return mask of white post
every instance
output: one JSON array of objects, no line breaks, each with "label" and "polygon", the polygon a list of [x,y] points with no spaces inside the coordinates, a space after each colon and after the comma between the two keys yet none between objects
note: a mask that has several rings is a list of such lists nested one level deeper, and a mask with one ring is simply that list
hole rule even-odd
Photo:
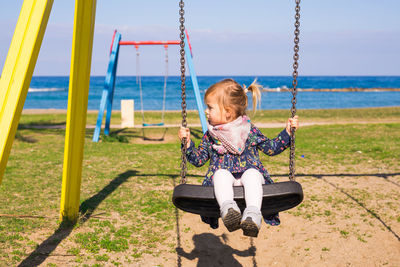
[{"label": "white post", "polygon": [[134,100],[121,100],[121,128],[130,128],[134,127]]}]

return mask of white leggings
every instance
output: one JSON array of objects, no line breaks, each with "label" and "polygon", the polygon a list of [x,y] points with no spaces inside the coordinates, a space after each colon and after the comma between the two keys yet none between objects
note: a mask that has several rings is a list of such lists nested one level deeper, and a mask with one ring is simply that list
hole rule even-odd
[{"label": "white leggings", "polygon": [[254,206],[261,210],[263,189],[262,191],[262,184],[265,183],[263,175],[256,169],[249,169],[244,172],[240,179],[236,179],[228,170],[220,169],[215,172],[213,179],[215,195],[220,208],[224,202],[228,200],[233,200],[234,193],[233,192],[233,186],[244,186],[244,192],[246,204],[247,207]]}]

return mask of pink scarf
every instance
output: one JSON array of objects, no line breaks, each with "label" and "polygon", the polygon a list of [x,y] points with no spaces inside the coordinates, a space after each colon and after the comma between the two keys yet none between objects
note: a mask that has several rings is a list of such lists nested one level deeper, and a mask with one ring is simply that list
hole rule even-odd
[{"label": "pink scarf", "polygon": [[225,124],[219,125],[214,126],[208,125],[208,130],[211,136],[215,139],[219,141],[218,144],[214,144],[213,147],[219,154],[224,154],[228,152],[235,154],[241,155],[245,148],[245,144],[248,137],[250,131],[251,125],[250,121],[248,117],[244,115],[245,116],[240,116],[235,120],[231,122]]}]

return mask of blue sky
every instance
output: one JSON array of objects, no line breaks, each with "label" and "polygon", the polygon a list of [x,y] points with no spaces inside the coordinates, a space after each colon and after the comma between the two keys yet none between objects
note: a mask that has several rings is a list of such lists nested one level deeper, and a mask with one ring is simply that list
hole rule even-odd
[{"label": "blue sky", "polygon": [[[248,75],[252,76],[269,75],[291,75],[293,48],[294,1],[286,1],[256,0],[252,1],[226,0],[213,1],[209,0],[195,1],[186,1],[186,23],[193,49],[195,69],[198,75]],[[324,0],[302,0],[301,7],[300,63],[299,71],[300,75],[400,75],[398,64],[400,60],[400,21],[398,13],[400,9],[400,1],[396,0]],[[108,61],[108,53],[114,28],[121,32],[123,40],[178,40],[178,1],[154,0],[143,1],[121,0],[98,0],[92,62],[92,75],[105,75]],[[34,75],[69,75],[74,7],[74,0],[55,0],[36,66]],[[1,0],[0,19],[0,66],[2,70],[23,0]],[[164,75],[164,52],[162,47],[141,47],[141,71],[143,75]],[[136,75],[135,51],[133,47],[122,47],[119,60],[118,75]],[[169,73],[175,76],[178,72],[178,46],[169,48]]]}]

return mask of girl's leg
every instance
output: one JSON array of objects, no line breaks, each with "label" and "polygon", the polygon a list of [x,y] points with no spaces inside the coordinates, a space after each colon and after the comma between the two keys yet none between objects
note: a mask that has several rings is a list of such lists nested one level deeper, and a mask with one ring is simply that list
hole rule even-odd
[{"label": "girl's leg", "polygon": [[228,170],[220,169],[215,172],[213,179],[214,187],[214,192],[221,211],[221,217],[227,229],[231,232],[240,228],[241,214],[240,210],[236,203],[233,199],[234,194],[233,191],[233,185],[236,179],[233,176]]},{"label": "girl's leg", "polygon": [[261,185],[265,183],[263,175],[257,170],[255,169],[247,169],[243,174],[241,178],[241,183],[243,184],[245,193],[245,197],[246,205],[247,207],[251,206],[255,206],[259,210],[261,209],[263,189]]},{"label": "girl's leg", "polygon": [[229,200],[232,201],[234,196],[233,189],[233,185],[235,181],[235,179],[233,175],[228,171],[224,169],[220,169],[215,172],[213,179],[215,196],[220,207],[221,207],[224,202]]},{"label": "girl's leg", "polygon": [[244,172],[241,178],[241,181],[244,187],[245,194],[246,208],[243,215],[241,222],[241,226],[244,235],[248,236],[257,237],[259,230],[261,226],[262,218],[261,210],[263,189],[262,191],[262,184],[264,184],[264,177],[260,172],[255,169],[249,169]]}]

